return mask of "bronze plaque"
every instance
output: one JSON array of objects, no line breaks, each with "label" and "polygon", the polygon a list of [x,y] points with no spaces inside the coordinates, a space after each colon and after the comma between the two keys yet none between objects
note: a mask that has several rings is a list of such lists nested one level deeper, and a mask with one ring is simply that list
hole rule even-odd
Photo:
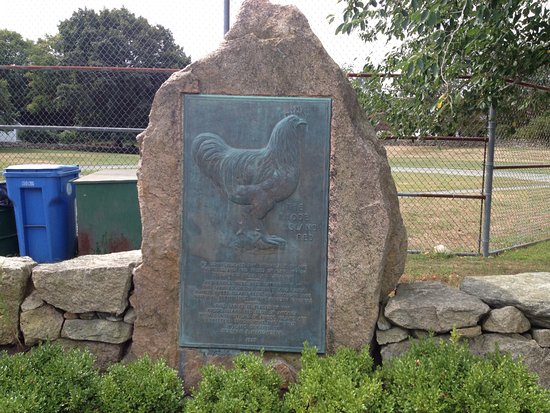
[{"label": "bronze plaque", "polygon": [[185,94],[184,99],[184,154],[181,292],[180,345],[185,347],[251,349],[300,352],[305,341],[325,352],[327,252],[331,98],[258,97]]}]

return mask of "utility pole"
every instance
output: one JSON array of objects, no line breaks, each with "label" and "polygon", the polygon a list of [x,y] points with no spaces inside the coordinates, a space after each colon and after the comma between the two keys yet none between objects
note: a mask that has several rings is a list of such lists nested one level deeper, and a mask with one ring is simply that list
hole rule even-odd
[{"label": "utility pole", "polygon": [[224,35],[228,32],[229,28],[230,16],[230,0],[224,0]]},{"label": "utility pole", "polygon": [[485,197],[484,206],[482,230],[482,253],[484,257],[488,257],[490,252],[490,234],[491,212],[492,200],[493,178],[494,158],[496,134],[496,113],[494,104],[492,101],[489,108],[488,125],[488,142],[485,166],[485,183],[484,193]]}]

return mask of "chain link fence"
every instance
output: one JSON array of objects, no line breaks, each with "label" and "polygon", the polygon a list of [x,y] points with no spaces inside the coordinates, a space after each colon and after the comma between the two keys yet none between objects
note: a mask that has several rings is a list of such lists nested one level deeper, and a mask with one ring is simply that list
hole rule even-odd
[{"label": "chain link fence", "polygon": [[[0,167],[22,163],[79,163],[84,173],[107,168],[136,167],[139,156],[135,138],[137,133],[147,125],[149,111],[155,92],[171,73],[190,64],[190,59],[176,42],[171,32],[162,26],[150,24],[147,20],[124,8],[94,10],[85,8],[75,9],[66,18],[59,20],[56,33],[48,33],[36,40],[28,40],[18,32],[0,27]],[[44,4],[33,8],[31,14],[37,12]]]},{"label": "chain link fence", "polygon": [[476,255],[480,249],[481,238],[480,233],[483,202],[484,162],[487,147],[486,118],[482,116],[471,118],[469,123],[461,125],[460,133],[455,136],[423,136],[403,138],[397,137],[385,141],[388,156],[400,198],[400,205],[409,237],[409,250],[416,252],[432,251],[435,247],[442,246],[442,250]]},{"label": "chain link fence", "polygon": [[[409,249],[415,252],[434,251],[476,255],[484,253],[483,240],[487,243],[486,249],[492,253],[538,241],[550,239],[550,89],[544,85],[514,86],[518,91],[514,106],[496,107],[494,145],[488,137],[488,115],[472,117],[470,123],[461,127],[461,136],[433,137],[393,137],[384,141],[400,198],[400,205],[409,237]],[[494,158],[493,165],[487,165],[492,151]],[[486,186],[490,173],[493,185]],[[489,201],[490,209],[485,209]]]},{"label": "chain link fence", "polygon": [[537,88],[516,86],[519,90],[519,97],[515,106],[496,109],[496,139],[494,159],[494,172],[492,194],[491,225],[491,251],[499,251],[515,246],[550,238],[550,88],[548,83],[543,91]]},{"label": "chain link fence", "polygon": [[481,215],[483,202],[483,181],[484,159],[487,143],[484,137],[469,136],[465,137],[422,137],[415,139],[396,138],[384,141],[400,198],[400,206],[408,233],[409,249],[417,252],[430,251],[437,246],[442,245],[449,251],[465,253],[478,253],[480,248]]},{"label": "chain link fence", "polygon": [[[80,0],[71,10],[51,8],[47,1],[25,6],[26,0],[20,0],[21,9],[12,11],[10,21],[0,17],[0,169],[16,164],[30,163],[79,164],[84,174],[103,169],[136,168],[139,158],[135,137],[146,125],[154,93],[172,73],[213,50],[223,37],[223,2],[211,2],[161,0],[157,6],[142,10],[125,8],[115,0],[106,9],[98,0]],[[400,197],[401,210],[409,235],[409,248],[414,251],[431,251],[438,244],[455,253],[478,254],[482,252],[482,229],[488,215],[483,213],[488,194],[485,188],[487,152],[490,146],[487,137],[487,114],[481,114],[466,121],[456,136],[437,136],[393,137],[384,141]],[[550,238],[550,91],[522,87],[515,107],[497,107],[497,122],[490,233],[490,250],[495,251]],[[335,36],[326,18],[329,13],[339,14],[342,4],[309,0],[281,1],[284,4],[295,3],[307,16],[312,27],[334,59],[344,68],[358,70],[364,62],[356,56],[383,55],[382,47],[368,50],[358,37]],[[27,33],[34,25],[58,12],[55,24],[47,32]],[[242,0],[233,0],[230,5],[232,22]],[[170,11],[159,15],[163,8]]]},{"label": "chain link fence", "polygon": [[[10,114],[4,115],[0,132],[0,168],[15,164],[32,163],[79,164],[84,174],[97,170],[112,168],[133,168],[137,166],[139,154],[135,136],[147,125],[149,111],[155,92],[173,71],[157,71],[149,69],[115,72],[110,68],[78,69],[63,67],[46,67],[42,68],[0,68],[0,79],[23,78],[24,82],[18,82],[16,87],[12,87],[8,96],[27,96]],[[51,95],[36,94],[36,83],[47,84],[51,89]]]}]

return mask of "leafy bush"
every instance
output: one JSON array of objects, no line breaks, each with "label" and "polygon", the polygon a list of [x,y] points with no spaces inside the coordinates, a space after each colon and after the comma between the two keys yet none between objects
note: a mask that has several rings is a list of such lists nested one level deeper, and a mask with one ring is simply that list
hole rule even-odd
[{"label": "leafy bush", "polygon": [[237,356],[234,360],[234,368],[227,370],[222,367],[208,365],[202,371],[203,377],[198,390],[193,394],[194,398],[187,403],[185,413],[273,413],[282,412],[283,407],[282,402],[279,398],[279,387],[281,383],[281,379],[272,367],[263,364],[261,356],[244,353]]},{"label": "leafy bush", "polygon": [[[375,371],[367,347],[359,352],[349,349],[340,349],[332,356],[318,357],[314,348],[305,346],[302,356],[302,366],[297,383],[292,384],[283,401],[280,396],[281,379],[272,367],[264,364],[260,355],[242,354],[234,358],[234,369],[210,366],[203,368],[203,379],[192,400],[186,403],[185,413],[256,413],[315,412],[374,413],[379,412],[504,413],[550,413],[550,392],[540,387],[535,374],[529,372],[523,363],[515,361],[509,356],[496,352],[483,358],[471,354],[466,344],[461,344],[454,335],[450,343],[428,339],[415,342],[407,353],[388,362]],[[0,351],[0,413],[7,413],[131,413],[173,413],[182,411],[183,403],[182,384],[175,371],[160,361],[155,362],[145,357],[127,365],[114,364],[102,378],[94,367],[92,354],[75,349],[64,352],[59,345],[45,344],[25,353],[10,355]]]},{"label": "leafy bush", "polygon": [[176,371],[170,368],[162,361],[152,361],[146,356],[128,364],[113,364],[102,378],[99,391],[99,397],[102,413],[171,413],[181,411],[183,402],[183,392],[181,379],[177,375]]},{"label": "leafy bush", "polygon": [[34,130],[23,130],[18,133],[18,138],[22,141],[29,143],[40,144],[45,143],[50,144],[54,144],[59,142],[60,133],[55,131],[41,130],[36,131]]},{"label": "leafy bush", "polygon": [[59,345],[46,344],[34,348],[28,353],[21,353],[11,356],[6,353],[0,353],[0,413],[32,413],[36,412],[45,413],[54,412],[79,413],[96,411],[96,399],[99,377],[97,370],[93,367],[94,359],[90,353],[77,350],[63,351]]},{"label": "leafy bush", "polygon": [[466,344],[459,344],[456,338],[449,343],[432,339],[427,339],[414,344],[408,352],[384,365],[381,376],[385,387],[395,405],[395,410],[401,412],[457,412],[504,412],[508,413],[533,412],[550,412],[550,393],[538,386],[536,376],[528,372],[523,363],[512,360],[510,356],[496,353],[483,358],[470,354]]},{"label": "leafy bush", "polygon": [[464,345],[448,345],[442,339],[441,341],[430,338],[414,344],[410,350],[400,357],[389,361],[384,367],[382,374],[387,390],[394,401],[398,411],[407,412],[457,412],[461,411],[455,397],[460,390],[468,371],[475,362],[475,358]]},{"label": "leafy bush", "polygon": [[345,348],[338,349],[334,356],[318,357],[315,348],[306,346],[302,354],[302,367],[296,384],[292,385],[285,399],[285,405],[293,412],[344,412],[348,413],[361,412],[392,412],[391,404],[383,391],[382,383],[377,372],[373,372],[373,360],[370,356],[368,346],[360,352]]},{"label": "leafy bush", "polygon": [[457,396],[461,403],[463,411],[468,412],[550,412],[550,393],[538,386],[536,375],[528,371],[524,364],[513,360],[510,355],[495,352],[482,359],[478,359],[476,363],[471,367]]}]

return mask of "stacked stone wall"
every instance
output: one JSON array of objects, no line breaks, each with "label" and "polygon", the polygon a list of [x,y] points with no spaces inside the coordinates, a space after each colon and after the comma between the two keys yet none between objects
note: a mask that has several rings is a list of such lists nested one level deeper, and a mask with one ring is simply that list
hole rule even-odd
[{"label": "stacked stone wall", "polygon": [[36,264],[29,257],[15,258],[0,257],[0,346],[26,348],[44,341],[56,341],[65,347],[71,348],[75,347],[89,349],[96,357],[100,368],[104,369],[110,364],[121,360],[127,351],[131,341],[136,314],[129,301],[133,293],[133,270],[141,261],[141,251],[132,251],[102,255],[89,255],[54,264]]},{"label": "stacked stone wall", "polygon": [[417,282],[399,285],[395,293],[381,308],[377,324],[376,340],[380,347],[381,358],[385,361],[397,356],[408,350],[417,339],[433,336],[437,339],[450,340],[452,329],[467,342],[472,352],[481,356],[497,349],[511,353],[513,357],[522,359],[530,369],[538,374],[542,385],[550,389],[550,273],[525,273],[513,275],[466,277],[458,290],[438,282]]},{"label": "stacked stone wall", "polygon": [[[85,256],[55,264],[36,264],[29,257],[0,258],[0,349],[23,350],[44,341],[55,341],[68,348],[86,348],[97,357],[99,367],[103,369],[129,355],[136,312],[131,303],[136,298],[133,294],[133,271],[141,261],[140,250],[121,253]],[[498,349],[523,360],[530,369],[538,374],[542,385],[550,389],[550,273],[526,273],[517,275],[466,277],[459,289],[437,282],[417,282],[399,285],[394,293],[381,306],[377,323],[376,338],[383,362],[404,353],[416,340],[430,336],[440,340],[450,340],[452,329],[467,343],[473,353],[483,355]]]}]

